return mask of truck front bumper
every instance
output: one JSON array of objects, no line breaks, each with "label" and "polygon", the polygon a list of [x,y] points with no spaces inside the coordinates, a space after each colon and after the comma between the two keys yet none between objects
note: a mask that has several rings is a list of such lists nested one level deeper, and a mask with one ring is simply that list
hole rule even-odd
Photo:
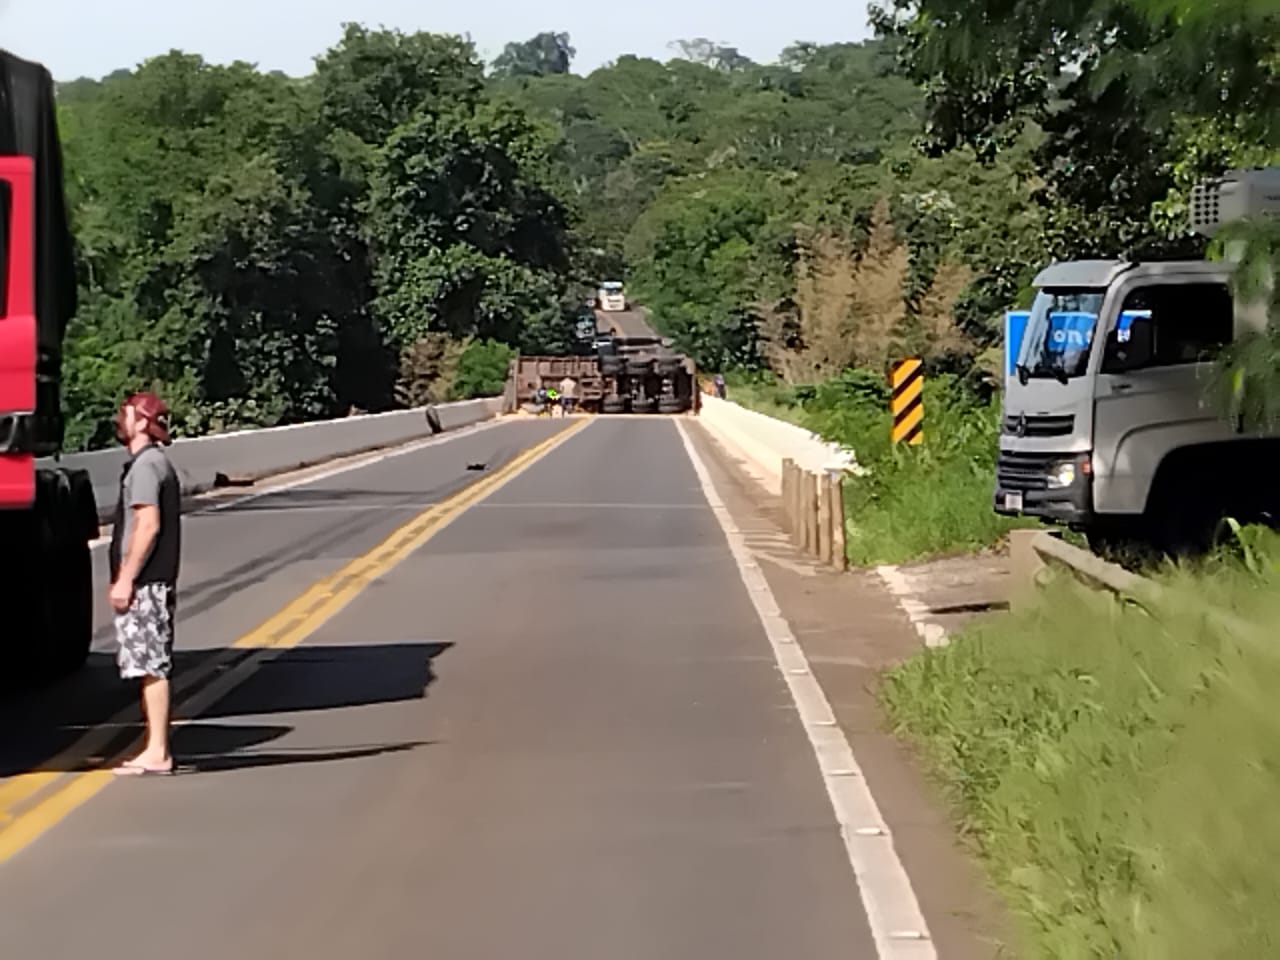
[{"label": "truck front bumper", "polygon": [[993,505],[996,513],[1009,516],[1031,516],[1067,525],[1076,525],[1088,522],[1093,515],[1091,459],[1089,454],[1027,452],[1001,449],[998,457]]}]

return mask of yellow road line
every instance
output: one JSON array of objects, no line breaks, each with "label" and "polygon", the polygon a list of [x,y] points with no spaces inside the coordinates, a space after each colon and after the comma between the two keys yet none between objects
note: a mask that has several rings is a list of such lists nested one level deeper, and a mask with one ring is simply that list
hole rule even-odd
[{"label": "yellow road line", "polygon": [[[74,743],[34,770],[9,776],[0,785],[0,830],[19,815],[17,811],[22,805],[65,777],[68,773],[86,765],[95,757],[103,755],[118,734],[118,727],[136,725],[136,707],[130,706],[119,711],[103,723],[96,726]],[[227,649],[199,666],[176,675],[173,681],[173,695],[176,701],[204,682],[207,678],[235,659],[246,657],[243,651]]]},{"label": "yellow road line", "polygon": [[[517,455],[509,463],[414,517],[369,551],[313,585],[257,627],[237,639],[231,647],[255,651],[229,672],[174,706],[174,720],[197,716],[253,673],[266,660],[302,642],[347,605],[373,581],[389,572],[472,506],[486,498],[595,421],[583,419]],[[0,786],[0,863],[5,862],[115,780],[110,770],[93,770],[68,774],[58,770],[38,770],[12,777]],[[16,812],[21,803],[60,779],[65,782],[21,812]],[[200,681],[228,659],[224,655],[198,672]],[[75,745],[62,753],[63,758],[75,755]],[[102,738],[91,731],[82,741]],[[189,681],[182,686],[188,691],[199,681]],[[136,741],[121,754],[137,747]]]},{"label": "yellow road line", "polygon": [[56,771],[33,771],[12,776],[0,785],[0,825],[13,817],[9,812],[14,806],[43,789],[62,774]]}]

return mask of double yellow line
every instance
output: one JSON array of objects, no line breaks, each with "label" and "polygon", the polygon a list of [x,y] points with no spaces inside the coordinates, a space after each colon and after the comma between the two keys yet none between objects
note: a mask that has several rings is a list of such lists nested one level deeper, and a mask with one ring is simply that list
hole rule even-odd
[{"label": "double yellow line", "polygon": [[[593,421],[583,419],[515,456],[510,462],[415,516],[368,552],[318,582],[209,661],[174,678],[174,720],[194,718],[235,688],[267,661],[298,645],[357,597],[368,585],[400,563],[471,507],[487,498]],[[116,779],[109,769],[82,770],[117,737],[120,726],[136,723],[136,708],[129,707],[89,733],[39,769],[10,777],[0,783],[0,864],[20,851]],[[123,750],[99,759],[105,763],[128,752]]]}]

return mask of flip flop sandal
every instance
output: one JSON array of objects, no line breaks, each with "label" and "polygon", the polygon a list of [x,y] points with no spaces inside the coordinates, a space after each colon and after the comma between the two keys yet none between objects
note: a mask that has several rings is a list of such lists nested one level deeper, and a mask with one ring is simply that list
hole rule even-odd
[{"label": "flip flop sandal", "polygon": [[125,762],[114,768],[113,773],[117,776],[168,776],[173,774],[175,768],[152,768]]}]

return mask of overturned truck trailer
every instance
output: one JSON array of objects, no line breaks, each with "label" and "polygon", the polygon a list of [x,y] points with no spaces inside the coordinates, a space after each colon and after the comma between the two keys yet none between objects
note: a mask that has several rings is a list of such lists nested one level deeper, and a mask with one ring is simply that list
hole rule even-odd
[{"label": "overturned truck trailer", "polygon": [[612,414],[631,413],[677,414],[691,410],[695,404],[696,366],[692,359],[671,349],[670,343],[654,333],[640,311],[596,311],[598,337],[594,354],[586,356],[516,356],[508,370],[506,409],[511,412],[533,402],[540,388],[558,389],[566,375],[576,381],[579,407],[587,412]]},{"label": "overturned truck trailer", "polygon": [[506,411],[512,412],[534,402],[539,389],[558,389],[566,375],[576,381],[579,408],[587,412],[612,414],[629,413],[684,413],[693,408],[697,369],[689,358],[676,354],[617,353],[592,356],[518,356],[510,362],[506,387]]}]

